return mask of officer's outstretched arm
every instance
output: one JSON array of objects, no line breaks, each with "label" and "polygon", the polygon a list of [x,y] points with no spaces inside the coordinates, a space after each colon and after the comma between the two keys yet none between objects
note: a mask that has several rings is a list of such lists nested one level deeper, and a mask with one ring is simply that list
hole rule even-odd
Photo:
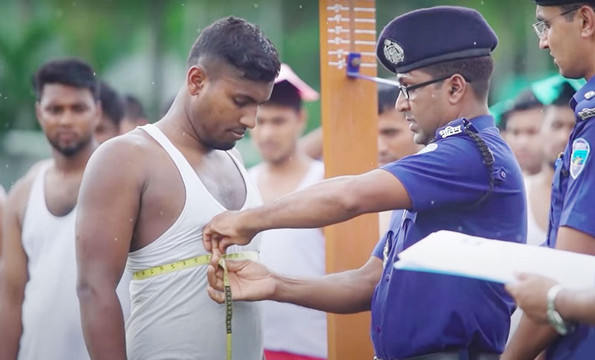
[{"label": "officer's outstretched arm", "polygon": [[213,240],[219,240],[219,247],[222,251],[229,246],[235,244],[243,245],[249,243],[253,236],[262,231],[277,228],[318,228],[348,220],[361,214],[398,209],[409,209],[412,205],[409,195],[401,182],[393,174],[379,168],[363,174],[354,176],[344,176],[327,179],[303,190],[289,194],[265,205],[239,212],[226,212],[217,216],[203,228],[203,239],[205,248],[211,252]]},{"label": "officer's outstretched arm", "polygon": [[[260,263],[249,261],[227,261],[226,263],[233,299],[246,301],[271,300],[290,303],[327,312],[338,313],[354,313],[369,310],[374,290],[382,274],[383,268],[382,261],[373,255],[361,268],[309,279],[298,279],[286,277],[273,273]],[[223,282],[223,268],[210,265],[208,272],[209,287],[208,292],[212,299],[220,303],[224,303]]]}]

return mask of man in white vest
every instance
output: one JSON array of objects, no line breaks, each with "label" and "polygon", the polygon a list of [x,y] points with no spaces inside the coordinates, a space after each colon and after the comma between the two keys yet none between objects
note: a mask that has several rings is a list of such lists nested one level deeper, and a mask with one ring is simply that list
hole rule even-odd
[{"label": "man in white vest", "polygon": [[[64,59],[48,62],[39,68],[34,77],[34,88],[37,99],[35,106],[39,123],[52,148],[52,157],[33,166],[29,172],[12,187],[7,200],[2,239],[2,260],[0,268],[0,359],[88,359],[82,332],[79,307],[76,291],[75,222],[79,189],[85,167],[97,144],[92,134],[102,114],[97,79],[91,66],[77,59]],[[127,281],[123,280],[120,290],[124,315],[128,313]]]},{"label": "man in white vest", "polygon": [[[262,158],[263,162],[251,168],[250,173],[266,204],[288,193],[308,187],[324,178],[324,166],[322,162],[314,160],[298,147],[298,140],[306,125],[307,120],[303,102],[317,100],[319,94],[297,76],[287,64],[282,64],[269,101],[259,108],[256,127],[251,131],[252,139]],[[320,360],[327,358],[326,313],[290,304],[267,301],[262,306],[265,356],[267,360]],[[262,236],[261,249],[261,262],[275,271],[290,276],[320,276],[325,274],[325,244],[322,229],[278,229],[264,232]]]},{"label": "man in white vest", "polygon": [[[280,64],[275,48],[256,26],[242,19],[229,17],[217,21],[203,29],[192,47],[187,61],[186,76],[169,110],[160,121],[136,129],[103,144],[91,159],[83,177],[76,228],[79,284],[78,288],[85,339],[92,358],[113,360],[192,359],[262,359],[263,354],[259,304],[234,303],[231,320],[228,306],[213,303],[207,296],[207,254],[202,245],[202,227],[217,214],[227,210],[245,209],[261,204],[261,198],[236,154],[229,151],[255,123],[258,107],[269,99]],[[116,286],[125,268],[134,273],[130,288],[131,313],[125,327],[115,292]],[[245,247],[235,247],[229,252],[248,257],[258,251],[258,238],[255,243]]]}]

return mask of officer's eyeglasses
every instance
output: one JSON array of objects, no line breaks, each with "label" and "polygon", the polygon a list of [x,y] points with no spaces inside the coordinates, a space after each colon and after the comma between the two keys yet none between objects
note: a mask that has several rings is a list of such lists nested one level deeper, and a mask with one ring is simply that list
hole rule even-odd
[{"label": "officer's eyeglasses", "polygon": [[442,81],[443,81],[451,77],[453,75],[450,75],[435,79],[409,86],[400,85],[400,91],[403,96],[408,100],[410,99],[410,92],[423,87]]},{"label": "officer's eyeglasses", "polygon": [[538,37],[541,39],[543,38],[546,32],[550,27],[550,23],[554,18],[568,14],[577,10],[580,9],[580,6],[568,10],[561,13],[553,16],[548,19],[541,20],[537,22],[532,25]]}]

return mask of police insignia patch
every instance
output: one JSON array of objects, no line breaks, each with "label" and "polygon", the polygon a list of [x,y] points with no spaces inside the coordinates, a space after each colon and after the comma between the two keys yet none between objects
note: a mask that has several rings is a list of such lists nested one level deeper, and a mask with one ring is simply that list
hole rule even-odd
[{"label": "police insignia patch", "polygon": [[570,174],[574,180],[576,179],[583,169],[585,165],[590,152],[590,146],[588,142],[582,138],[579,138],[573,141],[572,150],[570,162]]},{"label": "police insignia patch", "polygon": [[578,112],[578,116],[582,119],[580,120],[586,120],[594,116],[595,116],[595,108],[584,108]]},{"label": "police insignia patch", "polygon": [[384,39],[384,45],[383,52],[386,59],[393,64],[396,65],[404,60],[404,52],[401,46],[395,42],[389,39]]}]

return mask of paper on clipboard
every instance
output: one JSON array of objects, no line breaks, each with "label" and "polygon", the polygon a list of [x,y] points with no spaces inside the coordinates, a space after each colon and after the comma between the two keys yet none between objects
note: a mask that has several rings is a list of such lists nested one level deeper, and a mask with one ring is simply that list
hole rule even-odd
[{"label": "paper on clipboard", "polygon": [[399,260],[394,265],[396,269],[439,273],[467,277],[503,283],[515,281],[515,272],[531,272],[552,278],[567,287],[576,288],[592,287],[595,283],[595,256],[581,254],[541,247],[482,238],[450,231],[443,230],[431,234],[400,253]]}]

